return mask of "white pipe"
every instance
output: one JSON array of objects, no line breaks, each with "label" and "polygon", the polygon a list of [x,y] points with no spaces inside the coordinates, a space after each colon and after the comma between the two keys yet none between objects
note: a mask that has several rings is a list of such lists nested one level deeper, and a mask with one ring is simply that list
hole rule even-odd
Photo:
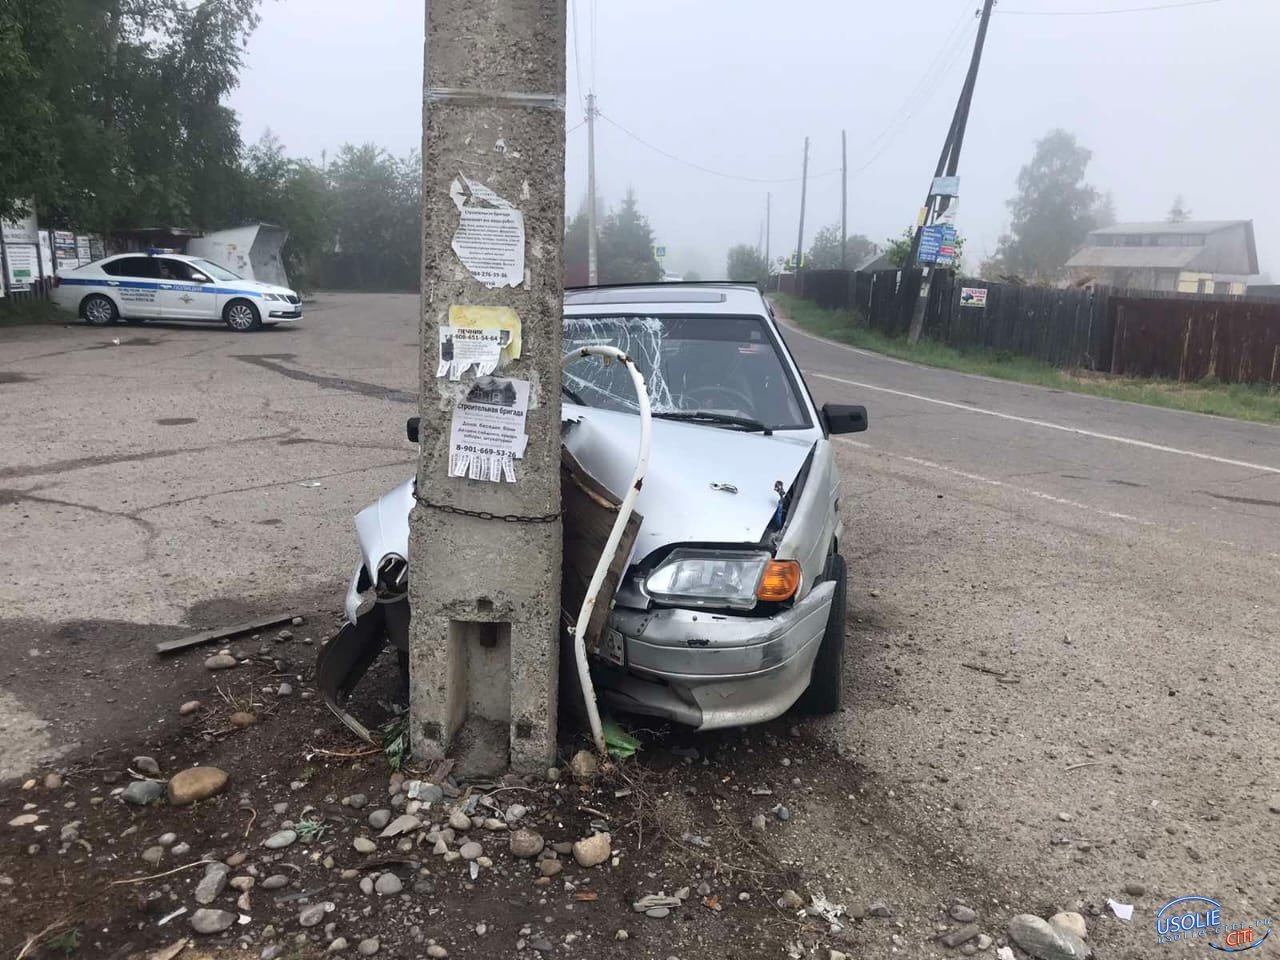
[{"label": "white pipe", "polygon": [[604,358],[606,363],[616,360],[628,369],[637,395],[641,428],[637,462],[628,490],[621,503],[610,534],[594,572],[576,622],[574,636],[575,656],[582,692],[597,753],[603,757],[607,752],[594,689],[590,676],[585,643],[585,633],[605,577],[615,555],[639,494],[648,465],[652,433],[652,421],[647,387],[633,360],[621,350],[611,345],[594,344],[582,347],[563,357],[562,368],[580,358],[594,355]]}]

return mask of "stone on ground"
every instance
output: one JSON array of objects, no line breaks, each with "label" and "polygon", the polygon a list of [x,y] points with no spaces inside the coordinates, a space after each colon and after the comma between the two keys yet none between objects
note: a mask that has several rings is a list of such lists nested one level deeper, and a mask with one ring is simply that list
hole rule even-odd
[{"label": "stone on ground", "polygon": [[215,766],[197,766],[180,771],[168,781],[168,797],[171,804],[181,806],[211,797],[221,792],[228,782],[228,774]]}]

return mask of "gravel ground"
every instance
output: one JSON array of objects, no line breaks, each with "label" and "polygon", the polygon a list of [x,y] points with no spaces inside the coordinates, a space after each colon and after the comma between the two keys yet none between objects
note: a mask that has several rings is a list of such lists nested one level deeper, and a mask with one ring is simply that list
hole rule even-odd
[{"label": "gravel ground", "polygon": [[[790,338],[818,399],[867,402],[873,429],[839,448],[847,490],[842,502],[851,579],[846,712],[818,722],[788,721],[747,737],[680,738],[709,759],[710,774],[740,786],[766,778],[791,794],[775,802],[739,795],[697,811],[697,825],[723,841],[765,816],[769,841],[751,867],[775,877],[756,892],[771,899],[782,881],[861,911],[881,903],[889,914],[851,923],[839,937],[780,926],[775,911],[742,914],[732,941],[712,927],[617,954],[666,957],[661,948],[730,957],[754,936],[774,956],[801,942],[802,955],[941,957],[959,954],[934,940],[961,925],[950,911],[956,901],[975,910],[991,956],[1013,914],[1081,910],[1100,957],[1162,957],[1151,922],[1160,903],[1189,893],[1220,899],[1229,918],[1275,917],[1280,910],[1273,850],[1280,818],[1280,722],[1277,661],[1280,432],[1094,400],[1082,415],[1077,398],[913,367],[800,341]],[[416,377],[416,298],[324,296],[298,328],[239,338],[217,328],[153,326],[102,331],[77,327],[4,330],[0,369],[0,523],[9,535],[0,588],[0,780],[59,769],[83,788],[148,744],[183,766],[211,747],[176,716],[178,702],[217,697],[200,655],[160,661],[149,651],[153,641],[279,609],[304,614],[318,641],[332,623],[355,552],[350,515],[412,469],[413,450],[400,440]],[[7,827],[0,876],[44,876],[39,892],[54,904],[67,859],[38,866]],[[245,734],[274,746],[314,728],[342,743],[328,716],[282,712]],[[1032,425],[1028,420],[1109,433],[1164,448],[1205,451],[1209,461]],[[296,771],[251,752],[242,759],[253,783],[290,778]],[[651,742],[643,769],[678,778],[665,738]],[[241,820],[228,801],[225,817],[201,824],[209,846]],[[0,791],[8,821],[28,802],[16,783]],[[1130,925],[1109,916],[1107,897],[1137,906]],[[648,892],[630,880],[610,888],[617,904]],[[664,881],[666,848],[653,848],[655,880]],[[308,654],[298,655],[294,685],[305,690]],[[381,790],[366,769],[359,789]],[[331,788],[355,789],[342,772]],[[1010,415],[969,414],[965,405]]]}]

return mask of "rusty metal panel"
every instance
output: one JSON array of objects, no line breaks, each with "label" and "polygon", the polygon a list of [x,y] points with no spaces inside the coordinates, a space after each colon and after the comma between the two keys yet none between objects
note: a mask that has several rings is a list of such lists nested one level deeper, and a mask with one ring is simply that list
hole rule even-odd
[{"label": "rusty metal panel", "polygon": [[1111,371],[1121,375],[1191,381],[1212,378],[1225,382],[1280,383],[1280,304],[1241,299],[1153,299],[1130,297],[1113,297],[1110,302],[1110,316],[1114,323],[1114,344]]}]

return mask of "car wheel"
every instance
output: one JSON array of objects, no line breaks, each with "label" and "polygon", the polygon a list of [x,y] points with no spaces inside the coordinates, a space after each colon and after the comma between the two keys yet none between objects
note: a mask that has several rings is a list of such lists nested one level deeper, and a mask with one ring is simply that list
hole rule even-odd
[{"label": "car wheel", "polygon": [[845,562],[839,554],[833,554],[828,565],[828,576],[836,582],[829,617],[812,670],[810,684],[797,702],[797,709],[810,714],[830,714],[840,709],[843,697],[843,658],[845,639],[847,587],[847,571]]},{"label": "car wheel", "polygon": [[94,294],[85,299],[81,307],[81,314],[89,325],[101,326],[115,323],[120,316],[113,300],[101,294]]},{"label": "car wheel", "polygon": [[233,300],[224,308],[223,319],[232,330],[238,332],[248,332],[257,328],[261,325],[260,315],[255,305],[246,300]]}]

